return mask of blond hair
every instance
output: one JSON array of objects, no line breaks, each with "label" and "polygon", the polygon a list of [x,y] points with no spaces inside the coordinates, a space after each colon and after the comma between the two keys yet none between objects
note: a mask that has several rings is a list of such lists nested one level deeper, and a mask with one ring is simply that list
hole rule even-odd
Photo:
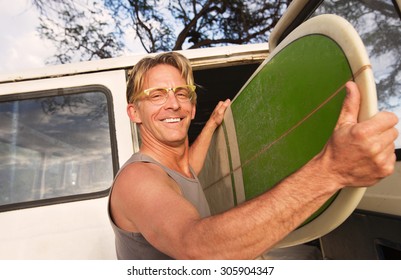
[{"label": "blond hair", "polygon": [[[192,85],[194,84],[194,80],[193,75],[192,68],[188,59],[179,53],[173,52],[159,54],[153,57],[146,57],[142,59],[133,67],[128,79],[126,95],[127,101],[129,103],[133,103],[137,101],[136,99],[139,94],[144,90],[143,87],[145,77],[148,71],[158,65],[162,64],[166,64],[174,67],[180,71],[181,75],[186,81],[187,84]],[[196,93],[190,102],[196,104]]]}]

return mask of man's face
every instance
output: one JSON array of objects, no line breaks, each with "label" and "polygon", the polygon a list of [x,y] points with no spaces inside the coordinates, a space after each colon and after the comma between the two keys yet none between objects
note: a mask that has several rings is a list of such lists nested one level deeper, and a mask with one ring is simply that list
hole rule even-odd
[{"label": "man's face", "polygon": [[[138,112],[136,122],[141,124],[141,131],[142,141],[151,141],[152,146],[157,143],[162,143],[171,146],[175,146],[184,143],[187,138],[187,134],[191,120],[195,117],[196,110],[195,105],[190,102],[179,102],[172,91],[170,91],[166,102],[162,105],[154,105],[151,101],[144,98],[136,108]],[[181,76],[180,72],[175,68],[169,65],[162,64],[150,69],[147,73],[144,81],[143,90],[150,88],[173,88],[179,86],[185,85],[186,81]]]}]

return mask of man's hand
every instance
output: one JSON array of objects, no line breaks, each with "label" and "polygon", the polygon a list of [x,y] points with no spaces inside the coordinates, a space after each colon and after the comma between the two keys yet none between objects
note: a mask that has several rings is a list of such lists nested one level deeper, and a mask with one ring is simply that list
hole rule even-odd
[{"label": "man's hand", "polygon": [[395,147],[394,142],[398,135],[398,132],[394,126],[397,124],[398,120],[395,114],[387,112],[380,112],[369,119],[358,123],[358,117],[360,102],[360,94],[356,84],[352,82],[346,83],[347,93],[338,121],[333,134],[322,153],[320,155],[323,160],[323,167],[327,169],[329,176],[334,176],[338,183],[343,186],[353,186],[357,187],[374,185],[379,180],[393,173],[396,159],[394,151]]},{"label": "man's hand", "polygon": [[228,98],[227,100],[223,101],[219,101],[207,122],[199,135],[191,146],[189,150],[189,162],[196,174],[199,174],[203,167],[204,163],[212,138],[213,134],[219,125],[220,126],[224,118],[224,114],[231,102]]},{"label": "man's hand", "polygon": [[224,101],[219,101],[211,115],[205,126],[210,126],[214,129],[218,127],[222,122],[224,117],[224,114],[231,102],[229,99],[227,99],[223,102]]}]

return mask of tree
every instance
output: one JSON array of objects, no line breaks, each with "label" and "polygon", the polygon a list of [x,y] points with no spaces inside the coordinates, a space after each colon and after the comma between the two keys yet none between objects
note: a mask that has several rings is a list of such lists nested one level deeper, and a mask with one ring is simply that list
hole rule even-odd
[{"label": "tree", "polygon": [[46,62],[50,64],[62,64],[74,61],[84,61],[97,59],[110,58],[121,54],[124,47],[124,43],[120,38],[122,33],[119,29],[115,27],[113,20],[109,14],[104,11],[104,7],[97,2],[83,4],[83,1],[65,0],[54,0],[50,1],[38,0],[32,0],[34,5],[38,10],[40,14],[39,20],[40,24],[38,28],[39,33],[42,38],[52,41],[56,45],[57,53]]},{"label": "tree", "polygon": [[56,44],[58,52],[53,58],[53,63],[65,63],[77,60],[89,60],[105,58],[121,55],[127,43],[124,39],[125,35],[134,31],[134,39],[139,39],[144,50],[149,53],[233,44],[242,44],[262,42],[267,42],[269,34],[289,4],[292,0],[274,0],[260,1],[244,0],[138,0],[55,0],[51,1],[37,0],[32,0],[34,5],[40,11],[40,25],[38,29],[41,36],[52,41]]},{"label": "tree", "polygon": [[326,0],[320,7],[320,13],[334,13],[340,15],[348,20],[355,28],[358,32],[366,47],[373,65],[377,60],[382,69],[378,69],[374,67],[377,91],[379,100],[379,110],[393,110],[401,105],[399,94],[401,87],[401,61],[399,57],[401,53],[401,38],[400,34],[401,26],[400,16],[395,9],[392,1],[362,0],[353,1],[345,0]]}]

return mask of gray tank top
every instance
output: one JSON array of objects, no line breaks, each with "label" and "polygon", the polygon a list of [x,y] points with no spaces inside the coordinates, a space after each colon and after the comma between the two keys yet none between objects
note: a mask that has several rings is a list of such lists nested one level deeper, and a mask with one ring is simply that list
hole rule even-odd
[{"label": "gray tank top", "polygon": [[[159,251],[150,244],[140,233],[130,232],[120,229],[113,221],[110,214],[110,207],[108,207],[109,218],[115,234],[115,241],[117,257],[119,259],[136,259],[151,260],[172,259],[172,258]],[[195,179],[185,177],[179,173],[164,166],[150,157],[141,153],[137,153],[132,155],[130,159],[125,163],[115,177],[116,178],[123,169],[128,165],[135,162],[146,162],[155,164],[161,167],[172,179],[176,181],[182,192],[184,197],[196,207],[201,217],[205,217],[210,216],[210,210],[201,185],[195,173],[191,170],[192,175]],[[113,187],[112,185],[110,192],[111,193]],[[109,197],[109,205],[110,203],[110,195]]]}]

